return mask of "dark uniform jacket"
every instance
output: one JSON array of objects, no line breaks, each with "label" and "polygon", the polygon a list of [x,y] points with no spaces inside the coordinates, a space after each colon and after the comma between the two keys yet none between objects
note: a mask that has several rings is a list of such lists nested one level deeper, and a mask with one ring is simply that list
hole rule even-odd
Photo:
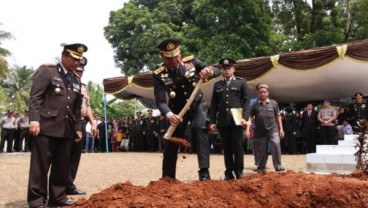
[{"label": "dark uniform jacket", "polygon": [[145,120],[142,118],[138,119],[134,119],[132,129],[133,127],[132,131],[133,129],[133,133],[138,134],[142,134],[144,130],[145,124]]},{"label": "dark uniform jacket", "polygon": [[[354,122],[359,121],[357,120],[367,119],[368,111],[368,107],[366,103],[364,102],[360,103],[351,103],[349,106],[349,119]],[[355,125],[357,124],[353,123],[351,124]]]},{"label": "dark uniform jacket", "polygon": [[30,113],[30,121],[38,121],[40,124],[40,134],[47,136],[65,138],[75,138],[75,131],[81,131],[80,117],[81,105],[82,100],[80,79],[71,73],[69,85],[64,71],[60,64],[54,66],[41,66],[36,72],[34,76],[31,91],[29,107]]},{"label": "dark uniform jacket", "polygon": [[229,126],[235,126],[234,120],[230,110],[232,108],[242,108],[242,119],[249,120],[250,107],[248,93],[248,86],[245,79],[237,77],[232,77],[228,85],[224,79],[219,81],[214,84],[212,96],[210,116],[210,124],[216,124],[218,128]]},{"label": "dark uniform jacket", "polygon": [[150,119],[148,116],[145,120],[144,130],[146,134],[153,134],[154,131],[157,131],[157,123],[156,118],[152,117]]},{"label": "dark uniform jacket", "polygon": [[[170,69],[163,65],[154,72],[154,93],[156,101],[156,104],[162,114],[165,115],[169,112],[173,112],[174,114],[178,114],[182,109],[186,103],[190,96],[195,86],[195,84],[199,79],[197,75],[203,68],[207,67],[207,64],[203,63],[193,56],[189,56],[182,59],[185,65],[174,69]],[[194,106],[202,101],[203,97],[203,92],[200,90],[193,101],[192,106]],[[214,68],[212,77],[216,77],[220,75],[219,69]],[[167,105],[166,93],[169,97],[169,101]]]}]

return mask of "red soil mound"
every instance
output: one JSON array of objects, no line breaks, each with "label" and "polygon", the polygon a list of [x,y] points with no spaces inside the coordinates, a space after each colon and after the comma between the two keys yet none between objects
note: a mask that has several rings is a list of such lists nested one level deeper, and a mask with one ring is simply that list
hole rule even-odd
[{"label": "red soil mound", "polygon": [[239,180],[227,181],[220,181],[216,180],[201,182],[185,183],[167,178],[152,182],[147,186],[135,186],[128,182],[117,184],[100,192],[91,196],[89,200],[83,199],[78,200],[76,207],[91,207],[96,208],[101,207],[107,207],[111,208],[120,207],[251,207],[255,208],[260,207],[328,207],[368,207],[368,187],[367,174],[361,173],[356,173],[346,176],[334,174],[330,175],[322,175],[299,173],[289,171],[285,173],[277,173],[255,174],[245,177]]}]

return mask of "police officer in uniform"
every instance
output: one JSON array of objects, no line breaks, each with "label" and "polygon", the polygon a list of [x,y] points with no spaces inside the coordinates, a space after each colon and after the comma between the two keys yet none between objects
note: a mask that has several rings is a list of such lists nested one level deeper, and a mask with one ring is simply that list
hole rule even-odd
[{"label": "police officer in uniform", "polygon": [[2,129],[1,132],[0,152],[3,152],[5,141],[7,141],[7,152],[13,152],[13,148],[12,150],[13,145],[13,141],[15,136],[16,126],[16,119],[13,115],[13,110],[9,109],[8,108],[6,115],[7,116],[2,117],[0,121],[0,125]]},{"label": "police officer in uniform", "polygon": [[[72,148],[70,166],[68,184],[66,192],[69,195],[85,195],[87,192],[78,189],[74,183],[77,173],[81,157],[83,147],[85,142],[86,134],[86,126],[88,122],[91,122],[92,136],[96,136],[96,124],[94,119],[92,110],[90,104],[90,98],[88,94],[87,88],[85,84],[81,83],[81,93],[83,96],[81,111],[81,120],[82,136],[82,140],[74,143]],[[87,58],[83,57],[80,61],[80,66],[75,69],[74,74],[81,79],[87,62]]]},{"label": "police officer in uniform", "polygon": [[[175,125],[176,129],[172,136],[175,137],[184,138],[184,133],[189,120],[193,125],[191,131],[193,140],[197,149],[199,169],[199,181],[210,180],[209,167],[209,158],[210,148],[208,134],[206,127],[207,107],[207,103],[203,97],[203,93],[199,91],[189,110],[184,116],[182,120],[178,115],[188,100],[200,77],[206,80],[211,76],[216,77],[220,75],[220,70],[213,67],[209,67],[192,55],[187,57],[182,58],[180,52],[180,41],[176,39],[171,38],[163,41],[157,47],[160,51],[160,55],[163,62],[162,66],[154,71],[154,92],[156,104],[160,111],[169,121],[171,125]],[[165,142],[163,158],[162,177],[169,176],[167,177],[176,178],[176,165],[179,146],[171,142]],[[167,104],[166,94],[170,98]]]},{"label": "police officer in uniform", "polygon": [[153,112],[152,109],[148,109],[150,110],[147,110],[148,115],[146,119],[145,120],[144,133],[147,144],[147,148],[149,152],[153,152],[155,149],[155,136],[154,136],[157,131],[157,122],[155,118],[155,117],[152,116]]},{"label": "police officer in uniform", "polygon": [[[225,167],[226,167],[224,180],[231,180],[236,177],[238,179],[243,177],[244,161],[244,155],[243,144],[244,138],[243,133],[246,122],[249,118],[250,109],[247,83],[245,79],[234,76],[236,60],[225,58],[220,60],[219,64],[221,65],[224,79],[219,81],[214,84],[210,111],[210,129],[214,131],[218,129],[224,149],[224,153]],[[234,121],[235,115],[241,123],[237,125]],[[237,114],[233,110],[233,115],[230,109],[240,109]]]},{"label": "police officer in uniform", "polygon": [[18,150],[21,151],[22,149],[23,137],[25,142],[24,148],[23,152],[29,152],[31,143],[30,141],[29,124],[29,111],[27,108],[24,115],[20,117],[17,121],[17,125],[19,129],[19,140],[17,144],[18,146]]},{"label": "police officer in uniform", "polygon": [[135,119],[134,119],[132,128],[133,134],[133,150],[138,152],[142,152],[144,149],[144,137],[143,133],[145,124],[144,120],[142,117],[142,113],[141,111],[137,111],[136,114],[137,118]]},{"label": "police officer in uniform", "polygon": [[[69,45],[63,44],[64,48],[62,53],[61,62],[55,66],[50,66],[42,65],[36,72],[34,76],[30,96],[29,108],[30,114],[30,133],[35,137],[32,144],[27,201],[30,207],[45,207],[48,193],[49,193],[48,206],[69,206],[74,204],[74,201],[68,201],[66,193],[72,145],[82,139],[80,119],[80,112],[82,99],[80,79],[72,72],[78,67],[83,56],[83,52],[87,51],[87,47],[79,43]],[[48,181],[48,173],[51,165],[50,175]]]},{"label": "police officer in uniform", "polygon": [[368,115],[368,108],[367,103],[363,101],[363,94],[359,92],[358,92],[354,94],[355,102],[350,104],[349,107],[349,116],[350,123],[352,126],[354,130],[354,132],[359,132],[359,128],[357,124],[358,121],[361,120],[367,119]]}]

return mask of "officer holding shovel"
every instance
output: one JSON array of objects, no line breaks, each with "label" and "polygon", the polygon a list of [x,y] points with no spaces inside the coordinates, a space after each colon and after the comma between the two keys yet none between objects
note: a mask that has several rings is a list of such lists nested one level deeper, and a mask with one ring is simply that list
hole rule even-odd
[{"label": "officer holding shovel", "polygon": [[[193,56],[181,57],[180,48],[180,41],[176,39],[171,38],[165,40],[158,45],[159,53],[163,63],[161,67],[154,71],[154,93],[157,106],[162,114],[167,118],[171,125],[176,126],[173,137],[183,138],[188,121],[191,121],[192,125],[191,134],[195,145],[198,158],[199,171],[199,180],[202,181],[210,180],[209,167],[209,157],[210,149],[207,128],[206,130],[207,104],[201,91],[199,91],[189,109],[187,113],[181,119],[178,115],[188,100],[200,78],[206,80],[211,77],[216,77],[220,75],[220,70],[214,67],[210,67]],[[176,178],[176,164],[178,155],[179,145],[175,143],[166,140],[164,146],[162,177]],[[166,95],[168,95],[169,100],[167,103]]]}]

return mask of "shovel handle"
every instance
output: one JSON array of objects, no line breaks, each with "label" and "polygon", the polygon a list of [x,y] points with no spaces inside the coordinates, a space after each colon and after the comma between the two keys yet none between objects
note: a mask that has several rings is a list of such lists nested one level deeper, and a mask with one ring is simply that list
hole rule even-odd
[{"label": "shovel handle", "polygon": [[[196,85],[194,89],[187,102],[183,108],[178,115],[181,120],[185,114],[189,109],[190,106],[194,100],[199,90],[201,85],[202,85],[203,81],[201,78],[198,83]],[[176,126],[170,125],[170,126],[163,137],[165,139],[169,139],[173,136],[172,135],[176,128]]]}]

